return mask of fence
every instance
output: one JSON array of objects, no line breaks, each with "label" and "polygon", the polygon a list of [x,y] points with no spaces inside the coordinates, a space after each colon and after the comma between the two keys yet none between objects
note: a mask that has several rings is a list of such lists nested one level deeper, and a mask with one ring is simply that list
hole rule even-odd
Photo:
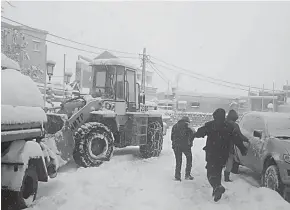
[{"label": "fence", "polygon": [[[208,113],[192,112],[177,112],[169,115],[171,119],[167,122],[168,126],[172,126],[173,125],[184,116],[185,116],[189,117],[192,126],[196,127],[204,125],[207,122],[213,120],[213,118],[212,113]],[[238,120],[239,121],[240,117]]]}]

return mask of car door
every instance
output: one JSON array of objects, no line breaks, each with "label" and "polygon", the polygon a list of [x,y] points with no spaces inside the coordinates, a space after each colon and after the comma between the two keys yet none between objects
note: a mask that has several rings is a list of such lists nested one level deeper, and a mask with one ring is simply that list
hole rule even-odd
[{"label": "car door", "polygon": [[[262,161],[262,157],[264,145],[266,144],[267,139],[267,135],[266,124],[264,118],[261,116],[257,116],[255,120],[256,122],[254,126],[253,126],[251,142],[250,143],[250,150],[252,157],[253,170],[260,172],[262,169],[261,167],[263,166]],[[260,131],[262,135],[261,138],[257,137],[254,137],[254,131]]]},{"label": "car door", "polygon": [[[253,127],[255,123],[254,119],[255,119],[253,115],[250,113],[248,113],[243,116],[239,124],[242,134],[245,136],[251,141],[252,135],[251,137],[251,133],[252,127]],[[241,164],[247,167],[252,168],[251,164],[252,160],[252,154],[251,156],[248,151],[248,154],[246,156],[242,156],[239,150],[237,149],[236,149],[239,161]],[[249,149],[250,151],[250,148]]]},{"label": "car door", "polygon": [[[266,127],[264,119],[261,116],[257,115],[252,115],[248,122],[244,127],[247,131],[247,136],[249,140],[250,143],[248,148],[247,161],[248,167],[256,171],[260,171],[261,159],[261,151],[265,142],[266,136]],[[262,134],[261,138],[257,137],[254,136],[254,131],[258,131],[262,133]]]}]

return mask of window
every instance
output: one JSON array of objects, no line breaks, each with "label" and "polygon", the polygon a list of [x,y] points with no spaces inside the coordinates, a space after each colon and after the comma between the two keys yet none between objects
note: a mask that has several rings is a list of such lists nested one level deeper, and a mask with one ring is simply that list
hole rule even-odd
[{"label": "window", "polygon": [[192,102],[191,104],[191,108],[199,108],[200,107],[200,103],[198,102]]},{"label": "window", "polygon": [[40,42],[35,40],[33,40],[33,50],[36,51],[40,51]]},{"label": "window", "polygon": [[127,70],[127,78],[126,78],[129,84],[129,94],[128,98],[129,102],[134,102],[136,101],[135,96],[135,72],[131,70]]},{"label": "window", "polygon": [[125,96],[124,98],[124,67],[118,67],[120,66],[116,67],[117,71],[117,75],[116,88],[116,99],[119,100],[124,100]]}]

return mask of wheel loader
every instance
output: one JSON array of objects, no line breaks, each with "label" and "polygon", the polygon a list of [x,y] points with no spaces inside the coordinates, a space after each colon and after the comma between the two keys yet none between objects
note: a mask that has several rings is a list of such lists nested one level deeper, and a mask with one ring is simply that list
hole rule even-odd
[{"label": "wheel loader", "polygon": [[[49,122],[57,115],[66,115],[66,119],[64,123],[64,127],[59,131],[62,141],[57,141],[58,148],[64,160],[69,160],[71,156],[78,165],[84,167],[89,167],[98,166],[112,157],[114,148],[123,148],[129,146],[139,146],[140,155],[144,158],[156,157],[160,155],[163,143],[163,125],[161,113],[154,111],[149,111],[145,109],[145,96],[141,97],[140,86],[136,81],[136,68],[123,62],[117,58],[109,59],[97,59],[90,62],[92,83],[89,94],[90,95],[73,98],[61,104],[60,110],[56,114],[50,113],[47,114]],[[48,133],[52,133],[48,128]]]}]

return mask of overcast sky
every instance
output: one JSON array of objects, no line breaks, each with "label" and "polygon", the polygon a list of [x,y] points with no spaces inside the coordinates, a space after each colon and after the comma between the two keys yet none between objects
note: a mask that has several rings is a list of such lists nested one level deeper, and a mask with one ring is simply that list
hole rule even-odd
[{"label": "overcast sky", "polygon": [[[5,16],[30,26],[49,31],[54,34],[78,41],[105,48],[131,52],[138,54],[142,52],[143,47],[147,47],[147,53],[167,62],[201,74],[231,82],[260,87],[264,84],[266,88],[272,88],[273,80],[277,89],[281,89],[288,79],[290,84],[290,2],[169,2],[50,2],[26,2],[13,2],[15,8],[5,5],[4,12]],[[63,67],[63,53],[67,54],[67,67],[74,71],[77,55],[82,55],[93,58],[98,55],[80,52],[48,43],[48,59],[56,61],[56,70],[55,75],[62,75]],[[181,76],[179,85],[184,89],[202,92],[208,92],[232,94],[246,94],[246,92],[212,84],[202,80]],[[100,53],[100,50],[77,45],[48,36],[46,39]],[[166,77],[172,81],[176,78],[176,72],[162,67],[156,66]],[[154,83],[161,90],[167,88],[167,84],[155,73]],[[138,58],[131,61],[140,65]],[[133,56],[117,53],[116,56]]]}]

